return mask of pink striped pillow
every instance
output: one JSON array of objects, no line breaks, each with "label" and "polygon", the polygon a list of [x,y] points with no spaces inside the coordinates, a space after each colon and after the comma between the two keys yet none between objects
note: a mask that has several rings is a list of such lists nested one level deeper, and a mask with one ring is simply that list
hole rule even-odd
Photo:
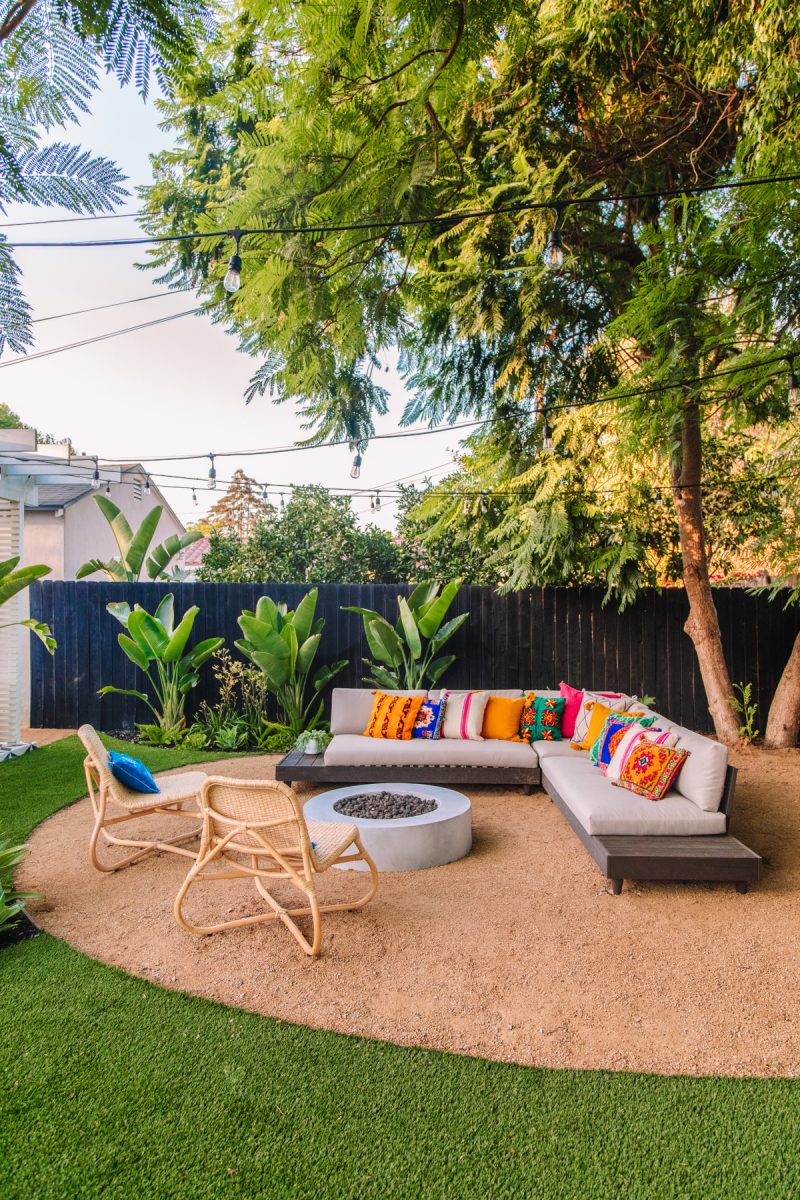
[{"label": "pink striped pillow", "polygon": [[457,740],[483,740],[481,732],[485,710],[489,697],[489,692],[452,692],[444,690],[441,695],[446,701],[445,714],[440,737]]},{"label": "pink striped pillow", "polygon": [[646,728],[635,722],[626,732],[618,744],[614,754],[605,770],[607,777],[613,782],[618,782],[621,776],[629,756],[640,742],[646,741],[669,748],[676,747],[678,740],[678,735],[659,728]]}]

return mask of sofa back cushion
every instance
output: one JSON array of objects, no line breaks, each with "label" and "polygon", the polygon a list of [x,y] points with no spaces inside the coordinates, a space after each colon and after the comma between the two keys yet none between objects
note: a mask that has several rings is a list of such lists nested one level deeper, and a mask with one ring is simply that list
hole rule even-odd
[{"label": "sofa back cushion", "polygon": [[657,723],[663,728],[670,730],[678,735],[677,749],[687,749],[691,753],[681,770],[674,784],[674,790],[695,803],[701,809],[708,812],[718,812],[722,797],[728,761],[728,751],[725,746],[702,735],[670,722],[665,718],[659,717]]},{"label": "sofa back cushion", "polygon": [[[332,735],[343,734],[363,734],[369,720],[374,700],[374,690],[367,688],[334,688],[332,692],[331,711],[331,731]],[[425,690],[391,692],[384,689],[384,694],[405,696],[407,695],[425,697]]]}]

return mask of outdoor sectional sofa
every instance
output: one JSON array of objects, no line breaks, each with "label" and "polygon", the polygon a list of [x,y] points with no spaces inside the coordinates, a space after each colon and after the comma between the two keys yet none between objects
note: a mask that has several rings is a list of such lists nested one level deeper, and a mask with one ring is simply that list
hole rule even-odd
[{"label": "outdoor sectional sofa", "polygon": [[[658,726],[678,732],[681,746],[691,752],[672,791],[658,802],[614,786],[589,760],[588,751],[573,750],[568,741],[538,741],[530,743],[497,740],[415,739],[404,741],[364,737],[374,697],[370,690],[337,688],[332,692],[331,741],[324,755],[309,757],[293,751],[277,766],[278,780],[323,783],[419,782],[479,786],[487,784],[521,786],[527,795],[541,785],[619,894],[624,879],[730,881],[742,892],[761,877],[761,858],[729,834],[736,770],[729,765],[726,747],[656,714]],[[484,689],[497,696],[518,697],[522,691]],[[438,691],[410,693],[438,698]],[[560,694],[531,688],[544,697]],[[638,711],[653,712],[644,705],[637,705]]]}]

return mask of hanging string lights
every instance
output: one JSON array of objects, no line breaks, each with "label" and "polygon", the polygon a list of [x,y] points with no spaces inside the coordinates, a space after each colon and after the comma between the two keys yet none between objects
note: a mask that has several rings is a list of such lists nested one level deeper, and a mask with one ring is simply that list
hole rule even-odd
[{"label": "hanging string lights", "polygon": [[148,497],[151,493],[151,487],[150,476],[148,472],[145,479],[144,494]]},{"label": "hanging string lights", "polygon": [[238,228],[231,233],[235,240],[235,247],[233,255],[230,257],[226,274],[223,281],[223,286],[228,293],[232,294],[239,290],[241,283],[241,277],[242,261],[239,252],[242,233]]},{"label": "hanging string lights", "polygon": [[215,455],[209,452],[208,456],[211,465],[208,474],[208,486],[209,490],[215,490],[217,485],[217,474],[215,466]]},{"label": "hanging string lights", "polygon": [[198,500],[196,494],[195,488],[192,488],[192,502],[194,507],[198,507]]},{"label": "hanging string lights", "polygon": [[96,491],[100,489],[101,483],[98,462],[98,458],[94,456],[94,469],[91,484],[92,489]]},{"label": "hanging string lights", "polygon": [[560,230],[564,208],[564,204],[553,204],[553,210],[555,214],[555,226],[548,235],[542,258],[547,270],[556,273],[562,269],[564,256],[562,236]]},{"label": "hanging string lights", "polygon": [[350,471],[350,477],[353,479],[357,479],[360,477],[362,461],[362,457],[360,453],[356,451]]}]

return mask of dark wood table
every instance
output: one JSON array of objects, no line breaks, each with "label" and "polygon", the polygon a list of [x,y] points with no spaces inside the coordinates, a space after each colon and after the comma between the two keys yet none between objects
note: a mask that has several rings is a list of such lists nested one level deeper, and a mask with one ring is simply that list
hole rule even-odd
[{"label": "dark wood table", "polygon": [[762,858],[730,834],[707,836],[667,836],[595,835],[594,840],[600,852],[598,864],[612,882],[615,895],[621,891],[623,879],[701,881],[726,881],[734,883],[738,892],[746,892],[750,883],[757,883],[761,876]]}]

